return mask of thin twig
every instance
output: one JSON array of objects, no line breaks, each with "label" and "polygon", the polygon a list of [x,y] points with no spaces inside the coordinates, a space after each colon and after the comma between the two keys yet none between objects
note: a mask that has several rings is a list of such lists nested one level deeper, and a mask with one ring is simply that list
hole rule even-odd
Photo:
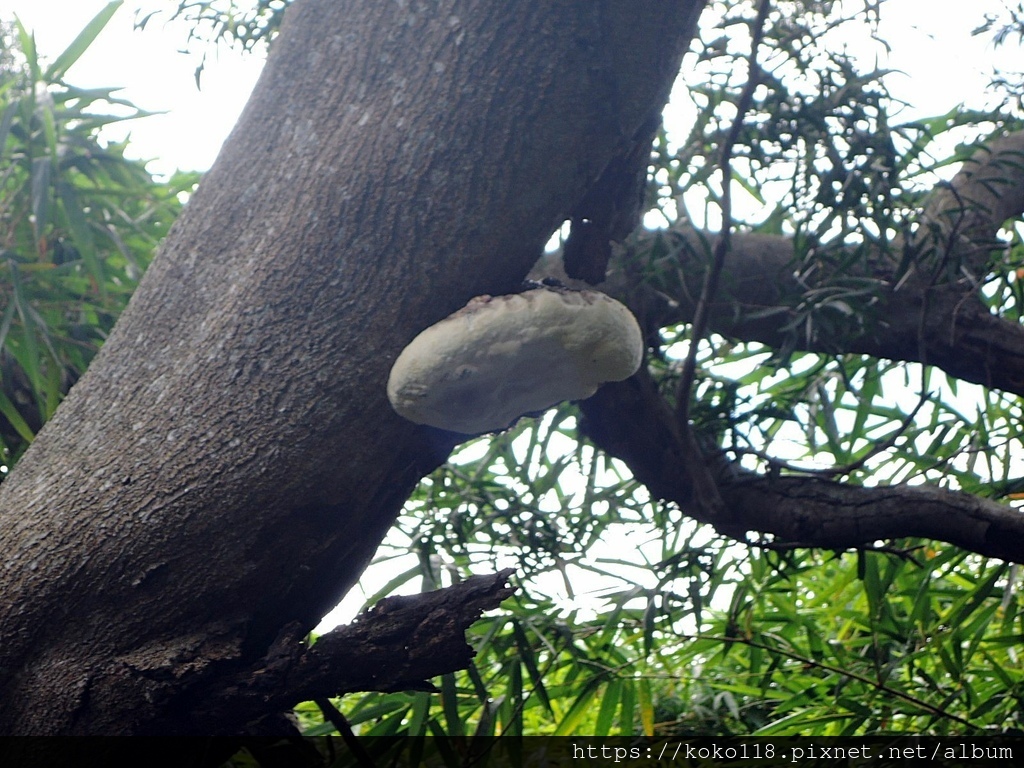
[{"label": "thin twig", "polygon": [[760,67],[756,58],[762,41],[770,4],[769,0],[761,0],[751,38],[751,49],[748,58],[748,80],[737,104],[737,112],[721,150],[720,161],[723,183],[723,192],[721,201],[722,221],[721,234],[714,251],[712,262],[706,275],[692,325],[691,341],[678,389],[677,410],[680,428],[688,429],[690,395],[694,380],[698,348],[707,330],[711,302],[715,296],[726,256],[730,248],[730,235],[732,227],[731,185],[732,177],[731,162],[734,146],[740,135],[746,114],[751,104],[755,90],[760,80]]},{"label": "thin twig", "polygon": [[874,446],[860,458],[847,464],[829,467],[815,468],[800,467],[774,457],[763,451],[751,449],[736,449],[729,452],[738,455],[752,455],[769,463],[774,471],[783,470],[798,474],[831,478],[849,475],[862,468],[869,460],[892,447],[900,436],[907,430],[922,407],[930,398],[931,392],[922,392],[917,404],[911,412],[904,417],[898,429],[894,432],[884,441]]},{"label": "thin twig", "polygon": [[978,730],[978,725],[970,721],[879,681],[845,668],[841,668],[782,648],[772,646],[742,637],[733,637],[699,634],[681,636],[690,639],[709,640],[725,643],[737,643],[783,656],[806,666],[852,679],[874,688],[879,691],[906,701],[936,716],[949,719],[973,730]]},{"label": "thin twig", "polygon": [[[924,564],[915,558],[912,553],[923,548],[923,544],[908,548],[903,548],[885,545],[869,545],[852,548],[856,552],[868,552],[891,555],[912,563],[919,567],[924,567]],[[798,541],[776,542],[762,540],[748,541],[743,542],[749,547],[767,551],[784,553],[804,549],[821,548],[820,545]]]},{"label": "thin twig", "polygon": [[690,346],[677,391],[676,415],[681,444],[692,483],[694,500],[708,518],[715,520],[716,529],[723,534],[728,531],[730,513],[721,496],[717,483],[703,457],[703,453],[689,422],[689,403],[695,375],[698,348],[707,330],[711,302],[716,292],[726,256],[730,248],[730,231],[732,227],[731,196],[731,161],[733,149],[742,129],[745,115],[752,101],[754,91],[759,81],[760,68],[756,57],[763,38],[765,24],[770,6],[769,0],[761,0],[751,38],[751,49],[748,59],[748,80],[737,104],[737,113],[721,150],[721,166],[723,181],[723,192],[721,204],[723,221],[721,235],[714,251],[712,263],[706,275],[692,325]]}]

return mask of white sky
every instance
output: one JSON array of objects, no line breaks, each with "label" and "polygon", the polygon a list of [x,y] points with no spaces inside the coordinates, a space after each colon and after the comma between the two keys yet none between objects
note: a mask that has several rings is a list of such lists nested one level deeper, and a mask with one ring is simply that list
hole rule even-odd
[{"label": "white sky", "polygon": [[[246,101],[262,67],[262,54],[243,55],[233,50],[209,51],[202,79],[202,91],[197,90],[193,73],[201,58],[199,53],[185,54],[178,50],[186,45],[188,27],[182,23],[167,24],[168,13],[152,18],[143,32],[132,29],[138,7],[174,9],[174,0],[126,0],[91,48],[69,71],[65,80],[79,87],[124,87],[118,95],[151,112],[167,113],[120,124],[118,137],[131,133],[130,155],[154,161],[149,170],[164,173],[174,170],[206,170],[212,163]],[[60,54],[95,14],[104,8],[107,0],[0,0],[0,17],[7,19],[16,14],[26,28],[35,33],[37,50],[50,61]]]},{"label": "white sky", "polygon": [[[199,92],[192,75],[199,57],[178,52],[186,42],[187,26],[166,24],[166,13],[153,19],[143,33],[133,31],[134,12],[141,6],[148,10],[174,8],[175,0],[126,0],[95,45],[69,72],[67,81],[82,87],[124,86],[123,96],[144,109],[169,113],[125,124],[123,130],[131,132],[133,155],[157,160],[150,169],[161,173],[177,168],[203,171],[211,164],[240,111],[259,73],[263,57],[229,50],[210,52]],[[943,0],[890,0],[884,4],[881,37],[893,44],[892,58],[881,65],[908,73],[894,76],[889,84],[897,96],[916,107],[904,119],[944,113],[961,101],[972,102],[986,82],[985,62],[991,60],[992,48],[984,37],[972,39],[969,32],[981,22],[985,10],[1002,7],[1002,0],[975,0],[969,4]],[[0,19],[17,15],[28,29],[35,31],[38,50],[51,59],[60,53],[93,16],[106,5],[106,0],[0,0]]]}]

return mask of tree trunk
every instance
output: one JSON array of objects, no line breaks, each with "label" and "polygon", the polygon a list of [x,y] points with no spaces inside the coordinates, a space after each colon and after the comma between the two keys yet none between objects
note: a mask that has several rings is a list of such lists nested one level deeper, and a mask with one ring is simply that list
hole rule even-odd
[{"label": "tree trunk", "polygon": [[414,426],[392,413],[385,396],[386,374],[399,351],[416,333],[481,293],[508,293],[526,274],[548,237],[664,102],[703,3],[699,0],[544,0],[540,2],[296,0],[241,120],[167,241],[104,349],[0,490],[0,545],[4,591],[0,600],[0,733],[216,733],[216,715],[196,723],[188,714],[210,689],[262,656],[286,624],[310,629],[357,579],[417,480],[444,459],[461,437]]}]

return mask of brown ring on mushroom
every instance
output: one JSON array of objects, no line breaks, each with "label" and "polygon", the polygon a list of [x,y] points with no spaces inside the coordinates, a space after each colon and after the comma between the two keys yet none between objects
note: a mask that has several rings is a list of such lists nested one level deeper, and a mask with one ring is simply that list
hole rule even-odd
[{"label": "brown ring on mushroom", "polygon": [[388,397],[396,412],[414,422],[466,434],[477,434],[504,429],[525,414],[540,412],[563,401],[589,398],[603,382],[625,380],[639,369],[645,344],[637,321],[624,305],[597,291],[544,287],[506,296],[480,296],[471,300],[465,307],[421,332],[400,354],[392,367],[387,386]]}]

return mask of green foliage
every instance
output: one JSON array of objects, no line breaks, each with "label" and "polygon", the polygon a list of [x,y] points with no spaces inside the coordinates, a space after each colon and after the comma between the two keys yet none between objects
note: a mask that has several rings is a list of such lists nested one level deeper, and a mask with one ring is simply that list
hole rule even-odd
[{"label": "green foliage", "polygon": [[102,129],[114,123],[143,116],[134,106],[115,96],[115,89],[81,89],[65,82],[65,74],[95,39],[120,4],[115,1],[101,11],[63,53],[47,65],[38,54],[34,36],[17,23],[3,31],[0,70],[0,322],[0,462],[8,467],[16,461],[102,344],[182,204],[178,196],[191,190],[197,178],[180,175],[163,184],[146,172],[145,163],[125,157],[126,144],[104,141]]},{"label": "green foliage", "polygon": [[276,35],[291,0],[201,0],[177,0],[176,8],[170,10],[171,4],[165,9],[145,13],[137,12],[136,29],[144,29],[154,18],[165,17],[164,21],[183,21],[187,27],[186,49],[200,53],[200,58],[194,74],[196,86],[201,88],[201,79],[209,51],[225,46],[247,52],[265,49]]},{"label": "green foliage", "polygon": [[[382,592],[421,577],[428,588],[455,574],[520,563],[519,592],[499,613],[476,624],[469,639],[478,653],[471,670],[440,680],[438,692],[367,694],[339,702],[354,728],[363,735],[644,734],[669,739],[724,735],[962,734],[1023,726],[1024,665],[1015,649],[1024,639],[1018,568],[917,540],[894,541],[874,550],[835,553],[773,547],[771,541],[747,548],[685,521],[676,509],[647,500],[641,489],[597,453],[573,440],[574,419],[565,408],[554,416],[466,446],[461,456],[426,480],[409,504],[390,557],[412,550],[407,570]],[[302,713],[311,734],[332,732],[308,706]]]},{"label": "green foliage", "polygon": [[[969,145],[1009,129],[1020,129],[1020,114],[1011,109],[983,110],[966,106],[960,98],[948,113],[900,123],[890,117],[901,108],[890,98],[885,80],[894,73],[879,68],[864,73],[845,42],[854,24],[862,29],[857,48],[863,57],[873,47],[881,54],[886,44],[868,37],[881,9],[874,3],[813,3],[785,0],[769,18],[753,101],[733,148],[734,193],[747,199],[738,221],[741,231],[791,235],[799,251],[791,269],[807,288],[793,309],[789,342],[775,351],[780,360],[808,341],[828,343],[838,352],[851,334],[873,329],[875,298],[887,285],[872,267],[883,261],[903,262],[891,278],[897,283],[910,265],[901,245],[917,218],[925,194],[971,152]],[[709,11],[717,20],[716,28],[707,31],[688,80],[688,95],[697,113],[688,135],[675,147],[663,137],[657,148],[653,189],[657,208],[669,223],[682,219],[715,226],[722,194],[718,170],[719,150],[729,135],[739,98],[750,74],[741,60],[754,14],[750,3],[714,3]],[[672,296],[686,291],[676,274],[662,272],[652,263],[650,276]],[[1012,270],[997,270],[995,274],[1010,277]],[[1019,252],[1009,260],[1019,265]]]},{"label": "green foliage", "polygon": [[[255,0],[251,2],[238,2],[234,0],[180,0],[173,17],[184,19],[191,27],[190,37],[203,44],[217,44],[224,43],[247,50],[251,50],[272,40],[281,24],[284,12],[291,3],[287,0]],[[150,18],[146,17],[139,22],[139,26],[144,26]]]},{"label": "green foliage", "polygon": [[[813,551],[768,539],[739,544],[687,520],[681,509],[652,500],[621,465],[589,447],[576,431],[574,408],[566,405],[544,418],[468,444],[418,488],[377,564],[392,578],[369,602],[397,589],[430,589],[471,572],[513,566],[518,570],[517,597],[472,630],[477,657],[470,671],[440,680],[438,692],[354,695],[337,703],[359,734],[538,734],[653,735],[669,739],[721,735],[956,734],[1021,728],[1024,666],[1017,650],[1024,638],[1018,568],[917,539],[882,542],[851,552]],[[864,72],[830,37],[859,24],[870,33],[877,6],[785,1],[770,14],[759,88],[734,150],[737,191],[756,203],[740,209],[739,231],[790,235],[799,247],[793,269],[808,287],[793,310],[788,342],[776,349],[714,336],[701,345],[691,419],[701,438],[759,472],[830,471],[851,484],[930,483],[991,498],[1022,497],[1021,399],[957,381],[935,370],[842,352],[844,340],[873,326],[872,306],[881,287],[868,258],[902,259],[899,244],[917,217],[925,195],[967,156],[962,144],[1019,124],[1014,111],[955,109],[931,119],[895,123],[884,70]],[[717,157],[748,75],[743,59],[755,8],[749,3],[720,3],[686,84],[698,112],[690,133],[675,145],[663,134],[656,147],[652,180],[653,207],[669,225],[683,218],[714,228],[721,195]],[[1020,233],[1008,230],[1004,249],[995,254],[986,294],[994,311],[1018,319],[1022,313]],[[672,401],[689,341],[689,327],[661,328],[661,347],[649,363],[661,391]],[[673,256],[656,237],[641,267],[646,280],[669,298],[688,291]],[[834,341],[834,356],[798,352],[810,338]],[[311,707],[303,712],[311,733],[331,732]]]}]

